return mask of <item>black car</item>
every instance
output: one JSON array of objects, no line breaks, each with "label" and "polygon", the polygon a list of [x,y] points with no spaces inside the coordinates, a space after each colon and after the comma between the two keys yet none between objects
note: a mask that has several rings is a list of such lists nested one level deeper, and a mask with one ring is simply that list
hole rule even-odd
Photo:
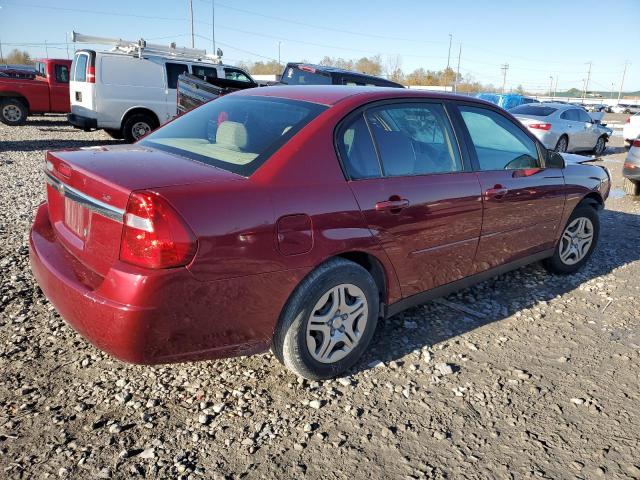
[{"label": "black car", "polygon": [[280,82],[289,85],[349,85],[389,87],[404,88],[401,84],[374,76],[329,66],[325,66],[303,63],[288,63],[285,68]]}]

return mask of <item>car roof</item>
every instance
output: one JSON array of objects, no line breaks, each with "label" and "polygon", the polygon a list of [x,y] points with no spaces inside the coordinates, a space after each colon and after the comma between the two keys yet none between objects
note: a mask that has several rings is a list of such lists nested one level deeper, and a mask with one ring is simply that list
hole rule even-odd
[{"label": "car roof", "polygon": [[303,85],[281,86],[277,85],[266,87],[241,90],[230,94],[236,96],[256,96],[275,97],[293,100],[305,101],[329,106],[334,105],[343,100],[356,96],[361,96],[363,102],[387,99],[417,98],[450,100],[457,99],[492,106],[496,105],[480,99],[468,96],[449,93],[389,87],[344,86],[338,85]]},{"label": "car roof", "polygon": [[578,106],[571,104],[555,102],[543,102],[539,103],[533,103],[525,104],[526,106],[534,108],[547,108],[549,107],[559,109],[581,109]]}]

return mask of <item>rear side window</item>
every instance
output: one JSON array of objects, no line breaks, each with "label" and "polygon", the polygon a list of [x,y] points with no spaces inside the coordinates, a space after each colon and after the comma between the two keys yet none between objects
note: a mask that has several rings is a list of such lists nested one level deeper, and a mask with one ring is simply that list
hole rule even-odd
[{"label": "rear side window", "polygon": [[530,115],[537,116],[548,116],[555,112],[556,112],[556,108],[523,104],[514,108],[508,111],[512,114]]},{"label": "rear side window", "polygon": [[65,65],[55,65],[55,74],[56,82],[61,83],[68,83],[69,81],[69,71],[67,66]]},{"label": "rear side window", "polygon": [[538,151],[534,141],[525,134],[521,129],[508,119],[493,111],[484,108],[465,106],[460,106],[459,109],[470,136],[477,155],[480,170],[486,171],[539,168]]},{"label": "rear side window", "polygon": [[211,78],[217,78],[217,71],[215,68],[196,65],[192,65],[192,73],[199,76]]},{"label": "rear side window", "polygon": [[185,64],[170,63],[166,63],[167,85],[169,89],[176,89],[177,87],[178,77],[182,74],[188,71],[188,66]]},{"label": "rear side window", "polygon": [[86,54],[81,54],[76,56],[74,70],[74,81],[81,82],[86,82],[86,73],[88,57]]},{"label": "rear side window", "polygon": [[206,104],[178,118],[145,137],[140,144],[198,161],[245,176],[249,176],[294,135],[327,107],[313,103],[276,98],[243,96],[224,96]]},{"label": "rear side window", "polygon": [[342,157],[348,174],[351,179],[355,179],[375,178],[381,176],[381,170],[376,152],[368,127],[362,114],[360,114],[345,127],[339,136],[339,148],[342,152]]},{"label": "rear side window", "polygon": [[373,108],[366,111],[366,117],[375,140],[385,176],[409,176],[462,171],[463,167],[456,142],[447,116],[441,104],[417,103],[415,104],[399,104]]},{"label": "rear side window", "polygon": [[294,67],[288,67],[285,73],[281,80],[282,83],[290,85],[332,85],[332,79],[329,75],[325,75],[309,70],[304,70]]}]

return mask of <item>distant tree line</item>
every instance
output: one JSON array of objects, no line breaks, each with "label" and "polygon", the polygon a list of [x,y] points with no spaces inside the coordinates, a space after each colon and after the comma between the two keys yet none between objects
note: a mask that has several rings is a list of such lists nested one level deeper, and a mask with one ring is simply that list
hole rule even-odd
[{"label": "distant tree line", "polygon": [[[402,59],[400,55],[389,56],[384,62],[380,54],[368,57],[362,57],[358,59],[345,59],[341,57],[324,56],[318,63],[324,66],[330,66],[372,75],[384,77],[407,86],[453,86],[455,80],[457,84],[457,91],[463,93],[473,93],[481,91],[496,92],[497,88],[491,84],[483,84],[473,79],[471,75],[463,76],[457,73],[451,68],[446,68],[442,70],[429,70],[422,68],[418,68],[408,73],[404,72],[402,68]],[[281,74],[284,67],[275,60],[270,61],[241,62],[236,65],[256,75],[272,75]],[[523,88],[519,85],[517,93],[525,93]]]},{"label": "distant tree line", "polygon": [[3,56],[2,63],[14,65],[20,64],[21,65],[30,65],[34,63],[29,53],[25,51],[21,51],[17,49],[12,49],[7,56]]}]

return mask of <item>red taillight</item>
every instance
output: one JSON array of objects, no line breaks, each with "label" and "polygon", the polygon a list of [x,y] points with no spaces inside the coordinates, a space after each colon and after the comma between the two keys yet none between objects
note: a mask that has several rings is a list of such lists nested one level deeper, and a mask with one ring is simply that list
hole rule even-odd
[{"label": "red taillight", "polygon": [[186,265],[193,259],[197,248],[197,241],[194,234],[179,215],[164,198],[155,193],[147,191],[137,191],[130,195],[124,217],[124,226],[120,250],[120,259],[129,263],[148,268],[158,269],[176,267]]},{"label": "red taillight", "polygon": [[533,124],[528,124],[528,127],[531,128],[545,130],[547,131],[551,129],[551,124],[549,123],[535,123]]},{"label": "red taillight", "polygon": [[89,83],[95,83],[95,67],[93,66],[89,66],[87,67],[86,78],[86,82]]},{"label": "red taillight", "polygon": [[628,117],[625,122],[626,123],[631,123],[631,117]]},{"label": "red taillight", "polygon": [[627,169],[629,170],[639,168],[635,165],[630,163],[625,162],[623,165],[623,169]]},{"label": "red taillight", "polygon": [[636,138],[638,139],[634,140],[632,146],[635,147],[640,147],[640,138]]}]

